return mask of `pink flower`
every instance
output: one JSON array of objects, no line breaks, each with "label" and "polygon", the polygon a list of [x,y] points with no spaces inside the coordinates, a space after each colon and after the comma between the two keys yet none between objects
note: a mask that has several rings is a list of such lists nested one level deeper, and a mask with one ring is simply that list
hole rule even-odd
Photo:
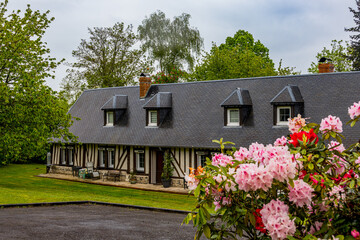
[{"label": "pink flower", "polygon": [[300,129],[306,125],[305,118],[301,118],[301,116],[299,113],[298,116],[292,119],[290,117],[288,120],[289,130],[292,134],[293,133],[299,132]]},{"label": "pink flower", "polygon": [[315,232],[320,230],[323,224],[322,222],[316,221],[315,222],[314,226],[311,226],[309,233],[312,234],[316,233]]},{"label": "pink flower", "polygon": [[250,153],[246,148],[240,147],[240,149],[234,153],[234,155],[235,159],[239,161],[243,161],[249,158],[250,158]]},{"label": "pink flower", "polygon": [[292,236],[295,233],[296,229],[295,225],[294,220],[290,220],[288,213],[288,206],[283,203],[282,201],[278,200],[272,200],[267,204],[263,208],[260,212],[262,220],[264,224],[266,230],[268,230],[270,235],[272,239],[286,239],[288,235]]},{"label": "pink flower", "polygon": [[358,103],[354,103],[353,105],[348,108],[348,114],[349,114],[351,119],[355,119],[356,117],[360,116],[360,100]]},{"label": "pink flower", "polygon": [[273,178],[274,178],[281,182],[287,181],[290,177],[292,180],[295,176],[296,172],[296,167],[297,163],[296,162],[292,160],[292,156],[289,151],[287,146],[281,147],[277,147],[267,146],[266,151],[265,157],[263,162],[266,167],[267,171],[268,171],[272,174]]},{"label": "pink flower", "polygon": [[273,178],[272,176],[263,165],[258,167],[256,164],[241,164],[237,170],[235,176],[235,180],[238,185],[238,189],[246,191],[246,192],[251,191],[255,191],[259,189],[264,189],[262,190],[267,191],[271,186]]},{"label": "pink flower", "polygon": [[287,138],[284,136],[280,137],[282,138],[277,138],[274,143],[274,146],[286,146],[287,142]]},{"label": "pink flower", "polygon": [[265,146],[256,142],[257,143],[252,143],[249,147],[250,158],[251,158],[255,161],[262,163],[264,159],[263,155],[265,151]]},{"label": "pink flower", "polygon": [[187,183],[188,188],[190,191],[196,189],[197,186],[199,182],[199,179],[196,179],[194,175],[195,174],[189,174],[191,175],[186,175],[185,178],[185,180]]},{"label": "pink flower", "polygon": [[327,131],[332,131],[340,133],[343,131],[342,127],[342,123],[340,119],[338,117],[329,115],[327,118],[322,119],[319,130],[324,133],[329,132]]},{"label": "pink flower", "polygon": [[299,180],[294,181],[294,188],[292,188],[289,184],[289,200],[299,207],[303,207],[305,205],[310,205],[313,194],[312,194],[314,190],[313,189],[310,185],[299,179]]},{"label": "pink flower", "polygon": [[351,232],[351,234],[355,239],[359,239],[360,237],[360,233],[355,229],[354,228]]},{"label": "pink flower", "polygon": [[225,155],[221,153],[222,154],[215,154],[213,158],[212,159],[212,165],[217,166],[221,166],[226,167],[227,164],[232,164],[233,162],[232,163],[232,158],[229,156]]},{"label": "pink flower", "polygon": [[333,148],[330,150],[336,150],[341,153],[342,152],[345,150],[346,150],[343,144],[338,143],[340,142],[335,141],[331,141],[329,145],[328,144],[328,148]]}]

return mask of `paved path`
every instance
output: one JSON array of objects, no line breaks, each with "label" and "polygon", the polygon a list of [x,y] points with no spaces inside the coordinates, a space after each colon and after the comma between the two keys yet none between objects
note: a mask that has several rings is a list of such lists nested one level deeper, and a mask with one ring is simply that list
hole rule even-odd
[{"label": "paved path", "polygon": [[134,239],[185,240],[194,238],[195,230],[191,224],[180,226],[185,215],[181,214],[151,211],[108,206],[92,205],[68,205],[66,206],[38,207],[28,208],[10,208],[0,209],[0,240],[25,239],[52,239],[50,240],[64,239],[68,240],[75,239],[93,240],[98,239],[113,239],[130,240]]},{"label": "paved path", "polygon": [[139,184],[141,183],[133,184],[128,183],[130,182],[124,181],[117,182],[109,181],[104,181],[100,179],[95,180],[87,179],[82,179],[78,177],[75,177],[71,175],[53,174],[40,174],[39,177],[50,178],[65,180],[71,181],[82,182],[93,184],[121,187],[137,189],[152,191],[165,192],[183,194],[188,194],[189,190],[179,187],[173,187],[165,188],[161,185],[147,184]]}]

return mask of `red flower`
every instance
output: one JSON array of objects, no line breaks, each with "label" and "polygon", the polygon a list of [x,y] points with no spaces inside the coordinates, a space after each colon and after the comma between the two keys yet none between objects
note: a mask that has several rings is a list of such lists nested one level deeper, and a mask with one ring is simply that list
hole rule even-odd
[{"label": "red flower", "polygon": [[294,147],[298,147],[299,146],[299,142],[297,141],[303,141],[303,137],[305,134],[306,142],[306,143],[310,143],[316,139],[315,144],[318,143],[318,137],[314,132],[312,128],[309,132],[303,131],[296,133],[296,132],[290,135],[291,140],[290,141],[289,143],[293,145]]},{"label": "red flower", "polygon": [[255,226],[256,230],[257,230],[265,234],[267,230],[266,230],[262,220],[260,212],[263,209],[256,209],[256,213],[255,211],[253,214],[255,217],[256,222]]}]

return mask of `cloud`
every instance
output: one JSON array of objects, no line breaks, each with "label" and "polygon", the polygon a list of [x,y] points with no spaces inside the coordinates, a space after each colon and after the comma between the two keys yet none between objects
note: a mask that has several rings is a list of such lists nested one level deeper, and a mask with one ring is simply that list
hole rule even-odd
[{"label": "cloud", "polygon": [[[225,0],[221,1],[215,0],[186,0],[176,1],[154,0],[150,1],[142,0],[125,1],[121,0],[105,0],[101,1],[93,0],[18,0],[9,2],[9,9],[25,9],[28,2],[32,9],[38,9],[43,12],[50,9],[50,15],[56,18],[47,31],[44,38],[51,50],[52,55],[58,59],[64,58],[68,61],[74,61],[70,53],[77,48],[81,39],[88,38],[88,28],[113,26],[117,22],[122,22],[133,25],[135,30],[144,18],[158,9],[164,12],[166,16],[172,18],[184,12],[191,14],[191,25],[198,28],[204,40],[206,50],[210,50],[212,41],[221,44],[229,36],[233,36],[238,30],[243,29],[253,34],[254,38],[259,40],[270,49],[270,55],[276,64],[282,59],[285,66],[292,66],[305,73],[316,55],[324,47],[329,47],[332,39],[349,40],[349,33],[344,31],[344,27],[354,26],[353,16],[349,11],[348,7],[355,7],[355,0],[304,0],[300,1],[278,0]],[[59,85],[65,74],[66,67],[62,66],[56,72],[56,79],[48,83],[54,90],[59,90]]]}]

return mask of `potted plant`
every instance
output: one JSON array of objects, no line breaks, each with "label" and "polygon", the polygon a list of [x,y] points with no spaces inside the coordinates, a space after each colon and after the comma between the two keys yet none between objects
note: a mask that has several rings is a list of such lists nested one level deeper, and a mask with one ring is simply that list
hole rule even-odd
[{"label": "potted plant", "polygon": [[131,171],[130,174],[129,180],[131,184],[136,184],[137,182],[136,176],[134,175],[136,175],[136,171]]},{"label": "potted plant", "polygon": [[171,183],[171,178],[173,174],[173,170],[174,170],[172,163],[173,159],[169,152],[168,150],[165,154],[164,159],[164,163],[163,170],[161,176],[162,181],[164,189],[170,187]]}]

